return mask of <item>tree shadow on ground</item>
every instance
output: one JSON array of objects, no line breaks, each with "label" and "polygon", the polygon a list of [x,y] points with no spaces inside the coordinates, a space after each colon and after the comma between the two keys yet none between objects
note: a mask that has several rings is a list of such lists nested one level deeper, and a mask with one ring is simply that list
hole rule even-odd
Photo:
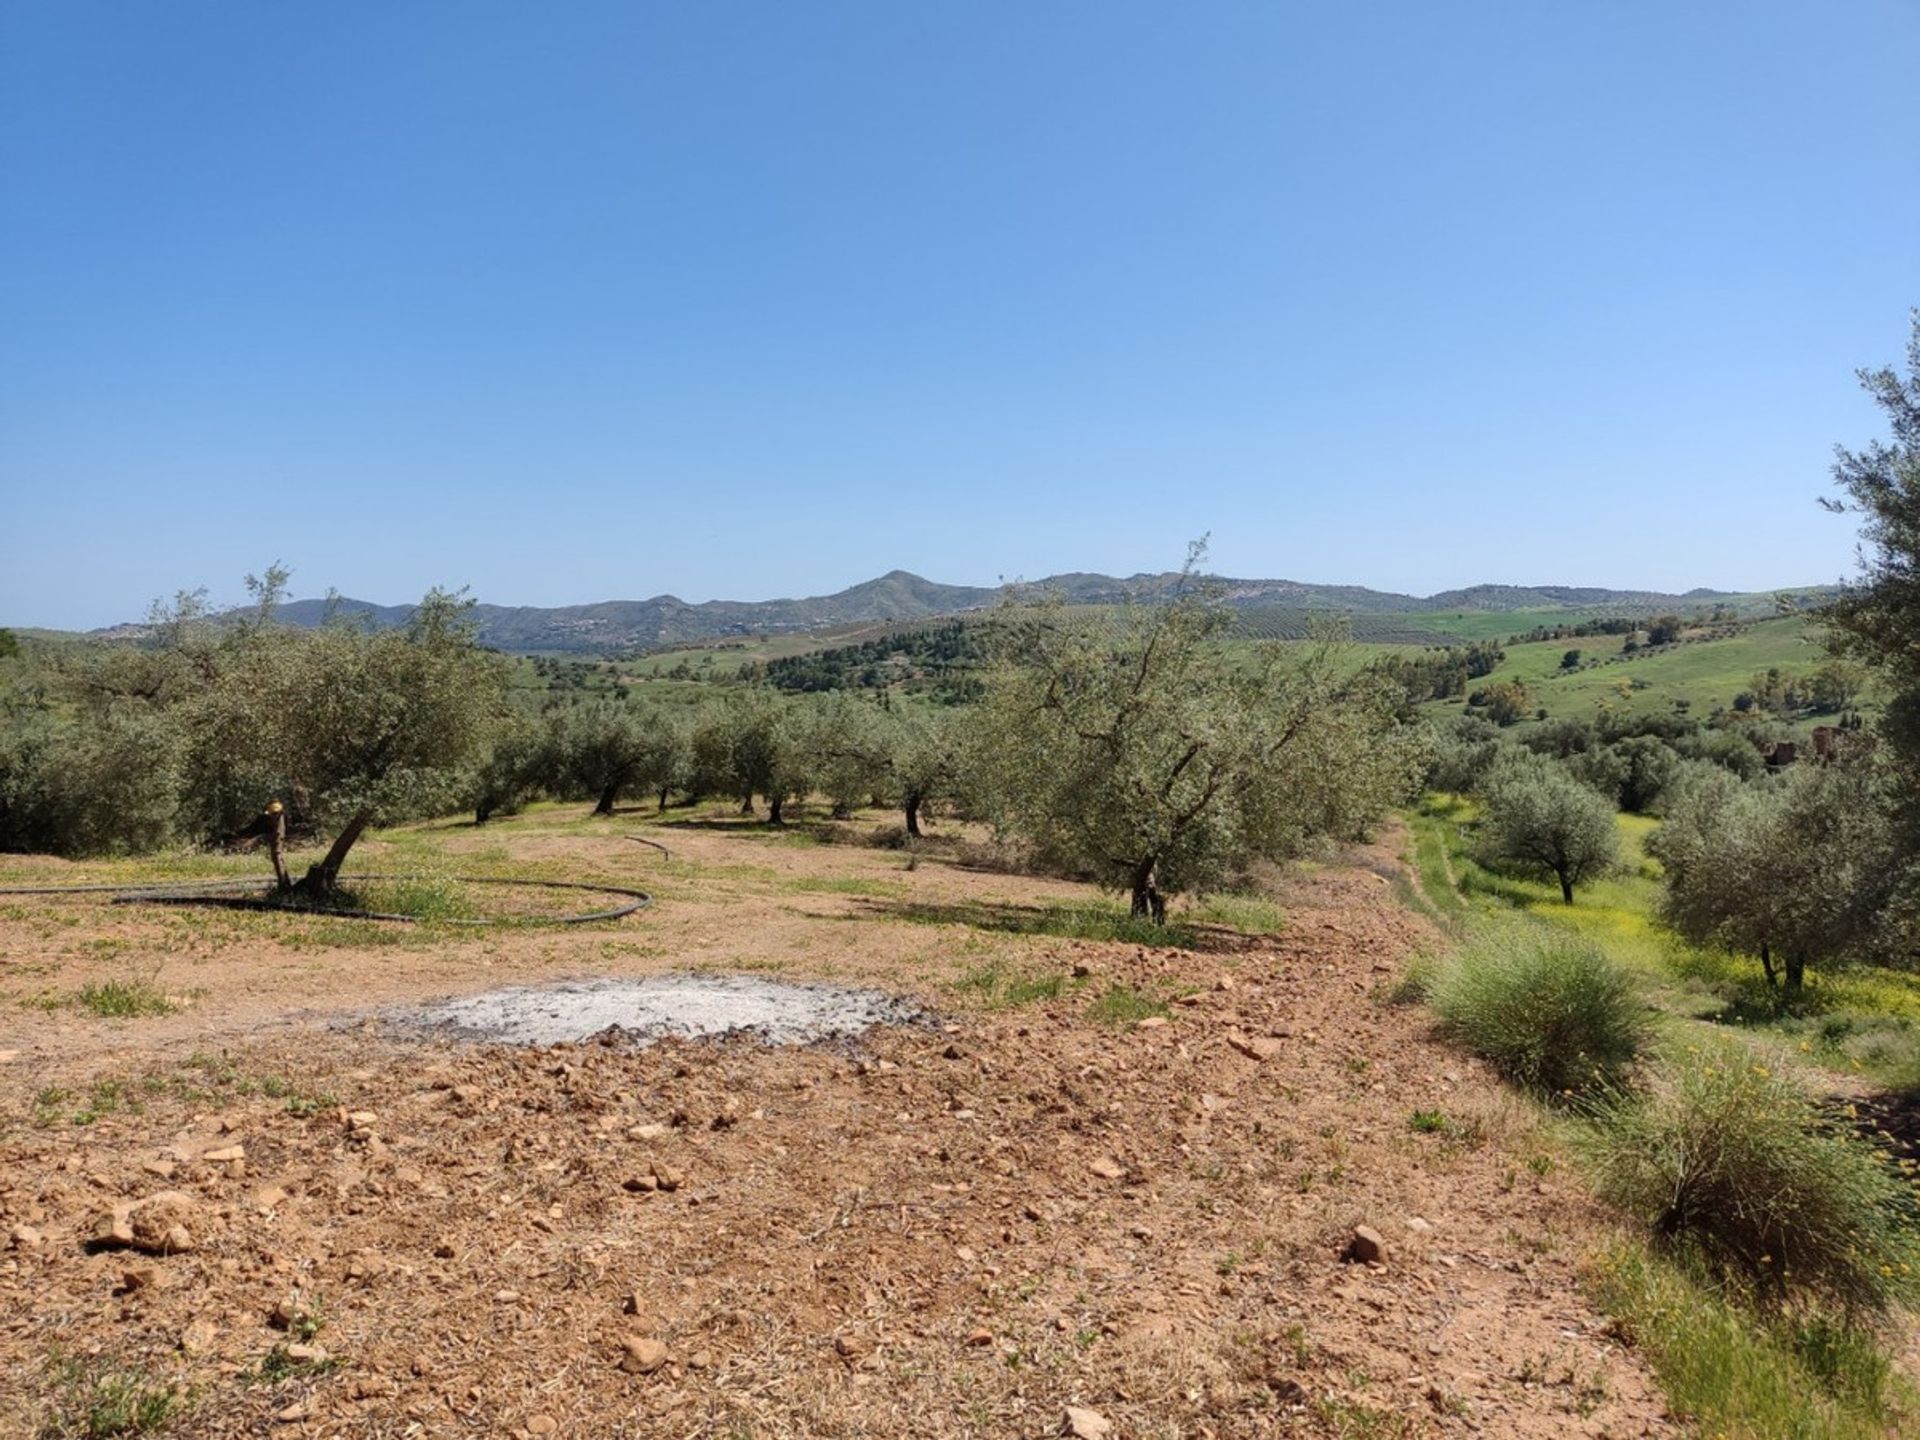
[{"label": "tree shadow on ground", "polygon": [[997,933],[1091,940],[1216,953],[1234,953],[1258,948],[1259,941],[1229,927],[1175,919],[1161,926],[1130,918],[1116,907],[1094,904],[1025,905],[1009,902],[981,901],[939,902],[930,901],[862,899],[858,908],[870,918],[938,925],[960,925]]}]

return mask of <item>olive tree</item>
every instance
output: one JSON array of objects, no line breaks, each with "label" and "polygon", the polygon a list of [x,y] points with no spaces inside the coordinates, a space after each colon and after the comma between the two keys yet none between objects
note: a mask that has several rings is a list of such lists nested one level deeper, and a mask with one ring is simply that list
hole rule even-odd
[{"label": "olive tree", "polygon": [[810,701],[796,718],[804,733],[798,742],[812,754],[815,764],[814,781],[831,801],[835,818],[844,818],[889,787],[892,745],[891,716],[866,700],[838,690]]},{"label": "olive tree", "polygon": [[1122,607],[1111,621],[1091,621],[1054,602],[1010,606],[997,629],[999,654],[990,668],[976,746],[986,809],[1001,830],[1023,839],[1042,860],[1098,876],[1129,895],[1134,917],[1164,922],[1167,893],[1217,885],[1257,858],[1291,855],[1313,835],[1352,835],[1412,788],[1416,757],[1393,717],[1395,690],[1378,675],[1342,664],[1335,645],[1259,643],[1237,653],[1222,644],[1232,613],[1194,577],[1195,548],[1182,585],[1163,603]]},{"label": "olive tree", "polygon": [[1495,864],[1515,864],[1547,873],[1559,882],[1564,903],[1572,905],[1575,887],[1610,871],[1616,863],[1618,840],[1614,806],[1598,792],[1573,777],[1562,765],[1526,751],[1505,758],[1492,772],[1484,787],[1485,808],[1475,836],[1478,857]]},{"label": "olive tree", "polygon": [[769,687],[757,686],[736,690],[701,716],[690,742],[695,789],[727,792],[740,799],[742,814],[752,814],[755,795],[766,798],[769,824],[784,825],[786,803],[805,796],[814,787],[817,759],[812,748],[814,737],[794,701]]},{"label": "olive tree", "polygon": [[920,837],[924,818],[929,805],[959,797],[965,770],[963,725],[947,710],[895,714],[890,727],[891,750],[887,760],[894,793],[901,807],[906,835]]},{"label": "olive tree", "polygon": [[474,811],[476,825],[484,825],[496,814],[510,815],[518,812],[528,799],[554,785],[562,771],[564,757],[557,716],[535,716],[519,706],[505,710],[492,730],[486,754],[473,771],[468,798]]},{"label": "olive tree", "polygon": [[213,652],[216,663],[204,689],[186,704],[201,774],[235,774],[285,787],[317,820],[337,826],[332,846],[295,887],[312,899],[327,900],[337,889],[341,866],[367,828],[383,817],[430,812],[456,801],[504,701],[506,674],[502,658],[476,644],[466,614],[469,603],[436,589],[424,599],[405,626],[376,632],[340,622],[301,632],[269,622],[233,628]]},{"label": "olive tree", "polygon": [[1896,778],[1888,800],[1899,827],[1897,863],[1907,876],[1890,903],[1907,934],[1891,957],[1910,963],[1920,962],[1920,309],[1912,313],[1904,376],[1890,366],[1859,372],[1860,381],[1884,414],[1890,435],[1856,450],[1838,449],[1833,474],[1845,500],[1828,502],[1830,507],[1862,517],[1861,574],[1826,611],[1842,655],[1866,663],[1888,696],[1877,730]]},{"label": "olive tree", "polygon": [[1663,916],[1687,939],[1758,957],[1768,985],[1799,993],[1809,965],[1835,962],[1866,950],[1875,939],[1898,878],[1880,775],[1872,757],[1826,765],[1801,765],[1782,778],[1743,785],[1726,772],[1693,772],[1676,789],[1664,824],[1648,843],[1664,870]]},{"label": "olive tree", "polygon": [[564,770],[576,789],[596,797],[595,816],[611,816],[619,799],[630,793],[659,794],[664,809],[665,793],[681,782],[688,739],[683,727],[654,707],[597,699],[572,707],[561,722],[560,745]]}]

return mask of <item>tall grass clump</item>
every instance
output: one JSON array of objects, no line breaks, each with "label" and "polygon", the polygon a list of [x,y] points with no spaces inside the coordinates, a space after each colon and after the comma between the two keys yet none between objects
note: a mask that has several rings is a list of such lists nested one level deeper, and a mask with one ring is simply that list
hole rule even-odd
[{"label": "tall grass clump", "polygon": [[1559,1098],[1618,1088],[1642,1048],[1648,1033],[1648,1012],[1630,977],[1601,948],[1579,937],[1537,925],[1490,928],[1474,937],[1433,987],[1431,1002],[1447,1032],[1457,1041],[1489,1061],[1508,1079],[1542,1096]]},{"label": "tall grass clump", "polygon": [[1883,1440],[1919,1418],[1913,1386],[1899,1377],[1870,1335],[1817,1317],[1758,1319],[1689,1265],[1668,1263],[1640,1244],[1621,1241],[1588,1262],[1585,1274],[1588,1290],[1612,1318],[1617,1333],[1646,1357],[1656,1371],[1675,1415],[1694,1424],[1702,1435],[1736,1437],[1791,1437],[1795,1440]]},{"label": "tall grass clump", "polygon": [[1805,1303],[1832,1308],[1852,1322],[1920,1299],[1920,1235],[1913,1192],[1882,1153],[1821,1111],[1801,1087],[1767,1068],[1745,1047],[1731,1041],[1681,1056],[1646,1097],[1615,1103],[1591,1136],[1601,1196],[1645,1224],[1656,1242],[1744,1289],[1765,1308]]}]

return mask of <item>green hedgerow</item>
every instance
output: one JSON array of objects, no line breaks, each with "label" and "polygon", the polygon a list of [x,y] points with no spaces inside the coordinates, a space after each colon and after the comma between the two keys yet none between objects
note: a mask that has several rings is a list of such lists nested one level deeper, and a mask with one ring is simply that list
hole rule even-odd
[{"label": "green hedgerow", "polygon": [[1743,1045],[1731,1041],[1683,1055],[1646,1098],[1614,1103],[1590,1138],[1603,1197],[1647,1224],[1657,1242],[1695,1256],[1716,1274],[1746,1286],[1758,1302],[1775,1305],[1797,1298],[1834,1306],[1844,1313],[1879,1312],[1920,1298],[1920,1234],[1913,1195],[1884,1155],[1827,1115],[1799,1085],[1771,1070]]},{"label": "green hedgerow", "polygon": [[1628,975],[1601,948],[1576,936],[1532,925],[1506,927],[1476,936],[1434,986],[1431,1002],[1450,1036],[1490,1061],[1508,1079],[1542,1095],[1562,1097],[1618,1087],[1648,1035],[1648,1012]]}]

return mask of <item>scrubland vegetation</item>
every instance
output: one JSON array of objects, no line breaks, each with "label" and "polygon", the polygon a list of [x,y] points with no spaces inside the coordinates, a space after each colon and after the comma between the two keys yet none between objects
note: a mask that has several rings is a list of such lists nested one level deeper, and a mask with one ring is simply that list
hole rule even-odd
[{"label": "scrubland vegetation", "polygon": [[[1840,456],[1841,492],[1863,520],[1868,572],[1820,614],[1753,623],[1728,615],[1566,620],[1411,653],[1369,653],[1326,633],[1260,639],[1188,563],[1183,584],[1149,604],[1101,610],[1020,596],[990,618],[745,664],[689,663],[670,692],[571,662],[526,668],[475,643],[456,597],[430,593],[403,630],[280,625],[284,571],[267,571],[246,614],[214,616],[191,594],[162,609],[143,641],[76,645],[0,637],[0,849],[78,857],[262,849],[261,891],[308,910],[359,905],[347,859],[369,829],[460,811],[478,828],[548,800],[590,804],[594,817],[735,809],[739,824],[785,833],[802,806],[823,823],[888,806],[908,868],[954,820],[987,835],[995,866],[1096,884],[1120,900],[998,913],[980,902],[896,903],[895,918],[1024,934],[1198,949],[1210,923],[1261,937],[1282,923],[1252,880],[1256,870],[1369,836],[1396,807],[1408,809],[1417,903],[1439,923],[1450,950],[1419,983],[1444,1034],[1532,1099],[1620,1222],[1619,1242],[1591,1260],[1589,1289],[1662,1374],[1675,1408],[1713,1434],[1864,1436],[1920,1425],[1920,1398],[1889,1357],[1902,1313],[1920,1299],[1920,1136],[1878,1128],[1891,1115],[1920,1131],[1920,321],[1908,375],[1867,374],[1893,438]],[[1077,978],[995,964],[965,981],[989,1009],[1064,1001]],[[1086,1016],[1120,1029],[1167,1023],[1175,995],[1115,982],[1088,992]],[[468,918],[466,894],[429,876],[387,884],[390,904],[431,921]],[[104,1017],[165,1014],[172,1002],[149,983],[90,985],[76,1003]],[[864,876],[796,881],[810,894],[890,896]],[[303,841],[328,847],[298,879],[284,853]],[[1419,1110],[1415,1133],[1452,1133],[1444,1112]],[[1653,678],[1693,692],[1636,704]],[[1803,665],[1768,659],[1776,641],[1806,650]],[[1240,1035],[1235,1052],[1262,1059],[1266,1042]]]}]

